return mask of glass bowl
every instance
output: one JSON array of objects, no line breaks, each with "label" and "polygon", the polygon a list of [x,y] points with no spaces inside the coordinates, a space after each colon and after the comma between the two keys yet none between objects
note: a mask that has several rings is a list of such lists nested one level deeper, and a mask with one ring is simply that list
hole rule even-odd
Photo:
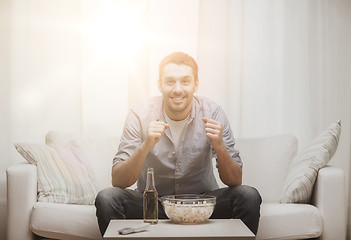
[{"label": "glass bowl", "polygon": [[215,206],[216,202],[216,197],[214,196],[199,194],[181,194],[179,195],[170,195],[161,197],[161,201],[165,212],[167,216],[172,222],[177,223],[204,223],[211,216]]}]

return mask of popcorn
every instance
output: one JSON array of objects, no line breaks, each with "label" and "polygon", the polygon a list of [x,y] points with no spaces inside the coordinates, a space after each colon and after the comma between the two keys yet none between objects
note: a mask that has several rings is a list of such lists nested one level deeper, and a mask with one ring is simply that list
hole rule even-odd
[{"label": "popcorn", "polygon": [[202,223],[206,221],[211,215],[213,211],[214,207],[214,203],[207,203],[206,201],[200,202],[194,202],[187,204],[182,203],[178,201],[179,202],[173,202],[166,200],[163,203],[166,215],[174,222],[177,223]]}]

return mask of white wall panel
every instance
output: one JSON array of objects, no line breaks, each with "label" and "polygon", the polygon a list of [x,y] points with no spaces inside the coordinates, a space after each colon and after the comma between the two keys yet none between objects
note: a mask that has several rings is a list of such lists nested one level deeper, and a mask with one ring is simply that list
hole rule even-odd
[{"label": "white wall panel", "polygon": [[131,13],[127,1],[87,1],[83,0],[81,4],[82,34],[82,56],[81,63],[82,79],[81,83],[82,87],[82,125],[84,134],[105,135],[120,135],[122,132],[123,125],[128,109],[128,69],[131,53],[129,38],[128,22],[132,19]]},{"label": "white wall panel", "polygon": [[46,134],[49,130],[59,130],[79,133],[81,128],[80,123],[80,34],[78,26],[80,21],[79,10],[79,1],[19,1],[14,1],[12,16],[11,69],[11,118],[10,116],[12,141],[30,141],[43,142]]}]

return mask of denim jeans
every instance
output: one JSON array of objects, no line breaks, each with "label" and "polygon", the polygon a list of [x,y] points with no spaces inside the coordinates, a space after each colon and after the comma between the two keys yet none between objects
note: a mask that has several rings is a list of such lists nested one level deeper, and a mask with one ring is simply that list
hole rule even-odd
[{"label": "denim jeans", "polygon": [[[208,192],[205,194],[216,196],[216,204],[211,219],[228,219],[230,218],[241,219],[252,232],[256,235],[258,228],[260,213],[260,209],[261,199],[260,195],[256,189],[250,186],[240,185],[240,186],[221,188],[214,191]],[[137,191],[115,187],[110,187],[99,192],[95,200],[96,213],[101,234],[104,234],[111,219],[143,219],[143,214],[142,208],[143,202],[143,194]],[[163,209],[160,201],[159,200],[158,209],[159,219],[168,219]]]}]

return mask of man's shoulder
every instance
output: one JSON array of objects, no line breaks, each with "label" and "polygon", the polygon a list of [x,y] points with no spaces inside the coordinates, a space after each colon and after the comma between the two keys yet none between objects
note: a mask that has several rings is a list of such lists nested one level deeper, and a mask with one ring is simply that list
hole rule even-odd
[{"label": "man's shoulder", "polygon": [[147,100],[140,103],[132,107],[131,110],[137,114],[140,115],[148,114],[157,113],[162,106],[162,97],[160,96],[154,96],[156,97],[152,97]]},{"label": "man's shoulder", "polygon": [[202,110],[211,112],[216,111],[221,108],[219,104],[218,104],[212,100],[206,97],[200,96],[194,96],[195,100],[197,104]]},{"label": "man's shoulder", "polygon": [[202,96],[200,96],[197,95],[193,97],[200,103],[202,104],[206,104],[217,105],[217,106],[219,105],[212,100],[206,97]]},{"label": "man's shoulder", "polygon": [[196,105],[195,110],[198,115],[217,120],[222,122],[223,123],[227,121],[226,118],[225,113],[223,109],[220,105],[206,97],[198,96],[195,97]]}]

